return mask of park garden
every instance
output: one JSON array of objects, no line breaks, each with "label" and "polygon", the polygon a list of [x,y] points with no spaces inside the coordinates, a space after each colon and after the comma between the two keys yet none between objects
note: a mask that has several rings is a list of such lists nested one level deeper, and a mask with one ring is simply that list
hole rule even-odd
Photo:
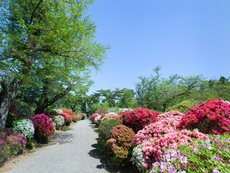
[{"label": "park garden", "polygon": [[22,153],[25,149],[30,150],[38,143],[47,143],[56,130],[63,130],[70,125],[89,116],[91,120],[98,128],[98,146],[102,154],[107,155],[119,166],[124,167],[131,163],[141,172],[147,173],[160,172],[230,172],[229,162],[230,128],[230,78],[221,76],[217,79],[206,79],[202,75],[192,76],[182,76],[178,74],[171,75],[167,78],[161,78],[160,67],[156,66],[150,76],[141,76],[134,89],[125,88],[98,90],[88,96],[87,92],[94,82],[89,78],[92,70],[99,71],[106,58],[106,52],[111,46],[100,44],[95,37],[96,25],[86,13],[88,7],[94,1],[82,0],[75,1],[71,0],[60,1],[52,0],[45,1],[41,0],[7,0],[0,2],[0,105],[0,161],[2,165],[7,159]]}]

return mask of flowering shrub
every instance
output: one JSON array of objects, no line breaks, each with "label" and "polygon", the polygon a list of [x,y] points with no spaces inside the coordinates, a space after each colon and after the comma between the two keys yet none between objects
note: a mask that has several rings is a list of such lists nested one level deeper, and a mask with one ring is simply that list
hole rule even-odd
[{"label": "flowering shrub", "polygon": [[208,134],[213,134],[211,133],[218,134],[225,134],[230,132],[230,104],[219,99],[217,100],[211,99],[206,102],[204,102],[197,106],[193,108],[182,118],[181,122],[178,126],[179,129],[185,128],[188,129],[193,129],[197,128],[202,132]]},{"label": "flowering shrub", "polygon": [[14,128],[14,130],[19,132],[23,134],[27,139],[27,140],[31,140],[29,139],[33,138],[35,130],[34,126],[32,121],[28,119],[24,119],[16,121],[12,124],[14,124],[13,130]]},{"label": "flowering shrub", "polygon": [[66,114],[64,112],[63,114],[59,114],[59,115],[64,117],[65,121],[65,125],[69,126],[72,121],[72,119],[70,118],[71,117]]},{"label": "flowering shrub", "polygon": [[126,111],[132,111],[132,109],[130,108],[119,108],[117,112],[119,114],[120,114]]},{"label": "flowering shrub", "polygon": [[51,121],[49,119],[45,114],[36,114],[34,118],[30,117],[27,117],[27,119],[30,119],[33,123],[35,128],[35,132],[36,138],[37,136],[39,140],[47,140],[47,137],[54,133],[53,129],[53,125]]},{"label": "flowering shrub", "polygon": [[129,129],[128,127],[123,125],[113,127],[111,133],[111,137],[107,142],[107,147],[109,147],[113,154],[114,155],[113,160],[114,160],[122,165],[127,163],[131,158],[131,154],[133,146],[133,142],[135,135],[135,134],[130,127]]},{"label": "flowering shrub", "polygon": [[107,114],[101,114],[104,115],[101,119],[101,123],[109,119],[117,119],[118,115],[115,113],[113,112],[111,112]]},{"label": "flowering shrub", "polygon": [[196,128],[194,131],[190,131],[185,129],[181,131],[177,131],[176,126],[176,125],[180,123],[181,117],[179,112],[177,111],[171,111],[171,112],[159,115],[156,119],[158,121],[147,126],[142,130],[138,131],[138,132],[135,137],[134,142],[134,146],[141,144],[143,145],[142,150],[144,156],[142,160],[143,165],[147,169],[151,168],[153,162],[161,161],[161,158],[164,152],[164,149],[168,148],[171,149],[177,149],[179,145],[184,145],[186,144],[191,145],[192,143],[192,138],[199,139],[207,139],[209,138],[202,133],[200,133]]},{"label": "flowering shrub", "polygon": [[12,103],[10,107],[9,112],[7,117],[5,126],[8,128],[14,127],[13,126],[13,121],[18,120],[19,116],[18,113],[18,109],[16,107],[16,103]]},{"label": "flowering shrub", "polygon": [[99,125],[101,121],[100,122],[101,118],[101,115],[97,115],[99,116],[95,117],[94,122]]},{"label": "flowering shrub", "polygon": [[25,137],[22,135],[18,133],[12,129],[0,129],[0,163],[4,161],[5,159],[10,157],[12,155],[16,155],[25,147],[27,142]]},{"label": "flowering shrub", "polygon": [[54,117],[54,121],[56,124],[57,128],[59,128],[65,124],[65,118],[63,116],[59,115],[58,115]]},{"label": "flowering shrub", "polygon": [[59,114],[63,114],[63,111],[60,109],[54,109],[54,111],[55,111]]},{"label": "flowering shrub", "polygon": [[99,114],[98,113],[94,113],[90,118],[90,121],[91,119],[92,123],[95,123],[95,121],[94,121],[97,116],[99,116]]},{"label": "flowering shrub", "polygon": [[132,163],[136,165],[140,173],[141,172],[146,172],[146,168],[145,170],[144,165],[142,161],[142,160],[144,157],[144,153],[142,151],[143,146],[144,145],[140,144],[138,145],[135,147],[134,147],[132,155],[132,159],[133,157]]},{"label": "flowering shrub", "polygon": [[225,172],[229,172],[230,168],[230,153],[229,149],[230,145],[230,140],[229,135],[223,135],[221,136],[210,136],[210,138],[206,140],[199,140],[190,146],[186,145],[178,147],[178,150],[166,150],[162,158],[162,162],[157,162],[153,163],[152,169],[150,172],[154,173],[155,172],[193,172],[211,172],[216,173]]},{"label": "flowering shrub", "polygon": [[133,111],[124,111],[126,112],[122,112],[121,115],[120,113],[118,118],[120,123],[124,125],[128,126],[129,115],[130,116],[132,112]]},{"label": "flowering shrub", "polygon": [[83,120],[87,118],[87,115],[84,113],[80,113],[80,115],[82,118],[81,119]]},{"label": "flowering shrub", "polygon": [[110,119],[106,121],[105,121],[102,123],[100,125],[98,129],[98,146],[100,150],[100,152],[104,153],[108,152],[108,149],[106,145],[107,141],[111,138],[111,132],[113,128],[114,127],[120,125],[119,121],[115,119]]},{"label": "flowering shrub", "polygon": [[77,118],[76,115],[74,115],[71,111],[65,110],[61,110],[64,112],[62,113],[68,114],[71,118],[72,116],[72,120],[75,122]]},{"label": "flowering shrub", "polygon": [[127,126],[133,129],[135,133],[142,129],[147,125],[156,121],[156,118],[159,113],[152,111],[146,108],[140,108],[138,109],[134,109],[136,110],[124,112],[125,114],[129,114],[129,118],[127,122]]}]

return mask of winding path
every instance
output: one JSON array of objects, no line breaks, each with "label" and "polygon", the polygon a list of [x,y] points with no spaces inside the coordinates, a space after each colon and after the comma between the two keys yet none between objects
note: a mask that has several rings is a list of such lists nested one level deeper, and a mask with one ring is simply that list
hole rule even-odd
[{"label": "winding path", "polygon": [[75,125],[70,128],[72,129],[61,134],[56,137],[57,143],[54,145],[48,146],[41,150],[36,152],[30,157],[17,164],[13,169],[6,173],[108,173],[104,168],[104,163],[100,160],[99,155],[97,148],[97,142],[96,140],[98,136],[96,132],[93,131],[92,126],[89,119],[85,119],[76,123]]}]

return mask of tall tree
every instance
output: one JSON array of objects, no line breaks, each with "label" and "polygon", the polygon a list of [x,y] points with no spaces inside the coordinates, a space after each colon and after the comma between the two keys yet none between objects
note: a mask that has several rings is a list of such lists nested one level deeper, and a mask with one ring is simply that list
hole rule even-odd
[{"label": "tall tree", "polygon": [[[105,57],[105,52],[109,47],[98,43],[94,38],[96,27],[94,23],[90,21],[89,17],[85,15],[85,9],[94,1],[88,0],[32,0],[6,0],[0,2],[0,40],[1,44],[0,51],[0,67],[2,70],[0,74],[1,85],[0,116],[0,127],[4,127],[6,118],[13,98],[21,85],[37,85],[43,89],[46,101],[46,106],[52,104],[71,90],[76,81],[72,83],[71,80],[75,78],[79,78],[79,74],[90,71],[91,68],[99,69]],[[50,81],[56,80],[54,76],[61,77],[62,86],[66,88],[52,98],[46,97],[50,85]]]}]

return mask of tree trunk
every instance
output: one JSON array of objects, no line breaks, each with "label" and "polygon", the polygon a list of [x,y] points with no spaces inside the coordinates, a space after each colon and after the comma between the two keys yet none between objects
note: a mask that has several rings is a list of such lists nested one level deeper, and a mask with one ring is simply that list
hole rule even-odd
[{"label": "tree trunk", "polygon": [[69,84],[69,86],[62,92],[58,94],[49,101],[48,102],[48,98],[44,100],[42,104],[36,108],[35,113],[35,115],[38,114],[44,113],[43,112],[45,109],[46,108],[49,106],[51,106],[53,104],[59,99],[63,97],[68,93],[66,92],[69,92],[72,88],[71,84]]},{"label": "tree trunk", "polygon": [[0,102],[1,102],[0,107],[0,128],[5,128],[5,125],[7,117],[12,100],[15,96],[19,86],[19,82],[18,78],[14,78],[14,79],[11,83],[5,94]]}]

